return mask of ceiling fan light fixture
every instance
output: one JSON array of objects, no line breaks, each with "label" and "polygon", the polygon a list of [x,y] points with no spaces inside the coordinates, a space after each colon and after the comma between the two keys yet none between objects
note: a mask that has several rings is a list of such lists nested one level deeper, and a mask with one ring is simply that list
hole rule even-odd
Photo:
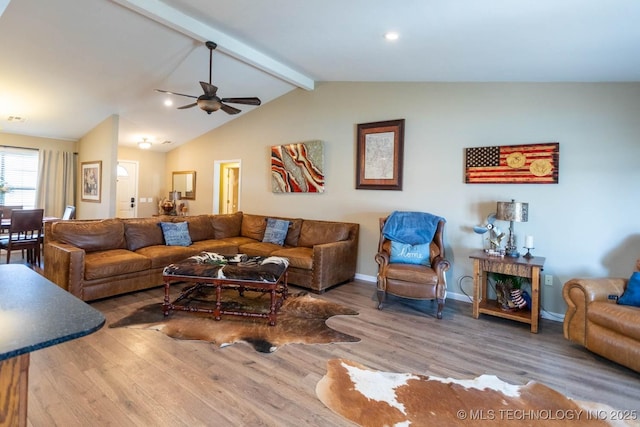
[{"label": "ceiling fan light fixture", "polygon": [[144,141],[138,142],[138,147],[141,149],[150,149],[152,145],[151,143],[146,140],[146,138],[142,140]]},{"label": "ceiling fan light fixture", "polygon": [[168,107],[172,106],[173,105],[173,101],[169,98],[168,98],[164,100],[164,105]]}]

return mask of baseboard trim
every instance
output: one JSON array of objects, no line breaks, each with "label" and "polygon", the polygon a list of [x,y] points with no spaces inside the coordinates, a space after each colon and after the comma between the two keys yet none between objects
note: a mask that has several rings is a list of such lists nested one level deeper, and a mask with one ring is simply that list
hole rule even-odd
[{"label": "baseboard trim", "polygon": [[[554,313],[541,310],[541,318],[554,321],[560,322],[564,322],[564,314]],[[455,293],[451,292],[447,292],[447,298],[458,301],[465,302],[471,304],[472,302],[472,298],[464,294]],[[366,275],[357,273],[355,276],[355,279],[376,284],[376,280],[375,276]]]}]

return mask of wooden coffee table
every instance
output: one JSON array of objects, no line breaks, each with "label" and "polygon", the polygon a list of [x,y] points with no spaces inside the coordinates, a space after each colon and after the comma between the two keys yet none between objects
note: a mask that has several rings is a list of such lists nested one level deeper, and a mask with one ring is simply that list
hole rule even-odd
[{"label": "wooden coffee table", "polygon": [[[208,252],[202,252],[183,261],[165,267],[163,274],[164,288],[165,292],[163,307],[164,316],[168,316],[172,310],[212,313],[216,320],[220,320],[222,315],[229,315],[267,318],[270,326],[276,325],[277,313],[288,294],[287,277],[288,259],[279,257],[267,257],[249,256],[241,254],[231,256]],[[264,312],[227,309],[222,308],[222,289],[236,289],[242,297],[245,290],[257,291],[270,294],[270,304],[268,313]],[[210,287],[215,288],[215,308],[199,306],[191,301],[187,304],[180,304],[196,291],[204,287]],[[177,283],[189,283],[193,285],[184,289],[173,302],[170,298],[170,286]]]}]

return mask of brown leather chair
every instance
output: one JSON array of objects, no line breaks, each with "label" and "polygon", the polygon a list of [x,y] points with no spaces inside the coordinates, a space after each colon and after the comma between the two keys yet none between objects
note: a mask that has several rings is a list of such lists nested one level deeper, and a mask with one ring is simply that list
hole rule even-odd
[{"label": "brown leather chair", "polygon": [[380,219],[380,236],[378,252],[375,256],[375,261],[379,264],[377,280],[378,309],[381,309],[388,293],[393,295],[405,298],[421,300],[437,300],[438,305],[437,312],[437,318],[441,320],[446,296],[446,280],[445,273],[450,267],[450,263],[445,257],[445,252],[443,242],[444,220],[439,221],[432,241],[429,246],[429,266],[416,264],[391,263],[391,242],[383,234],[384,225],[388,217]]},{"label": "brown leather chair", "polygon": [[7,250],[6,263],[10,262],[11,252],[15,250],[27,250],[27,262],[40,264],[41,255],[40,248],[42,238],[43,218],[43,209],[32,209],[26,210],[14,210],[11,215],[11,222],[8,235],[0,240],[0,248]]}]

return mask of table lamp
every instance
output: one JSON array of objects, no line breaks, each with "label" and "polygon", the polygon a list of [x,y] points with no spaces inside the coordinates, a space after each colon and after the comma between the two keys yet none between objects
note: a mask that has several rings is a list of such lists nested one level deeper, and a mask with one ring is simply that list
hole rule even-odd
[{"label": "table lamp", "polygon": [[510,222],[508,242],[505,247],[505,255],[507,256],[516,258],[520,256],[517,250],[514,233],[514,222],[528,222],[528,203],[516,202],[512,198],[511,202],[497,202],[497,206],[496,219]]}]

